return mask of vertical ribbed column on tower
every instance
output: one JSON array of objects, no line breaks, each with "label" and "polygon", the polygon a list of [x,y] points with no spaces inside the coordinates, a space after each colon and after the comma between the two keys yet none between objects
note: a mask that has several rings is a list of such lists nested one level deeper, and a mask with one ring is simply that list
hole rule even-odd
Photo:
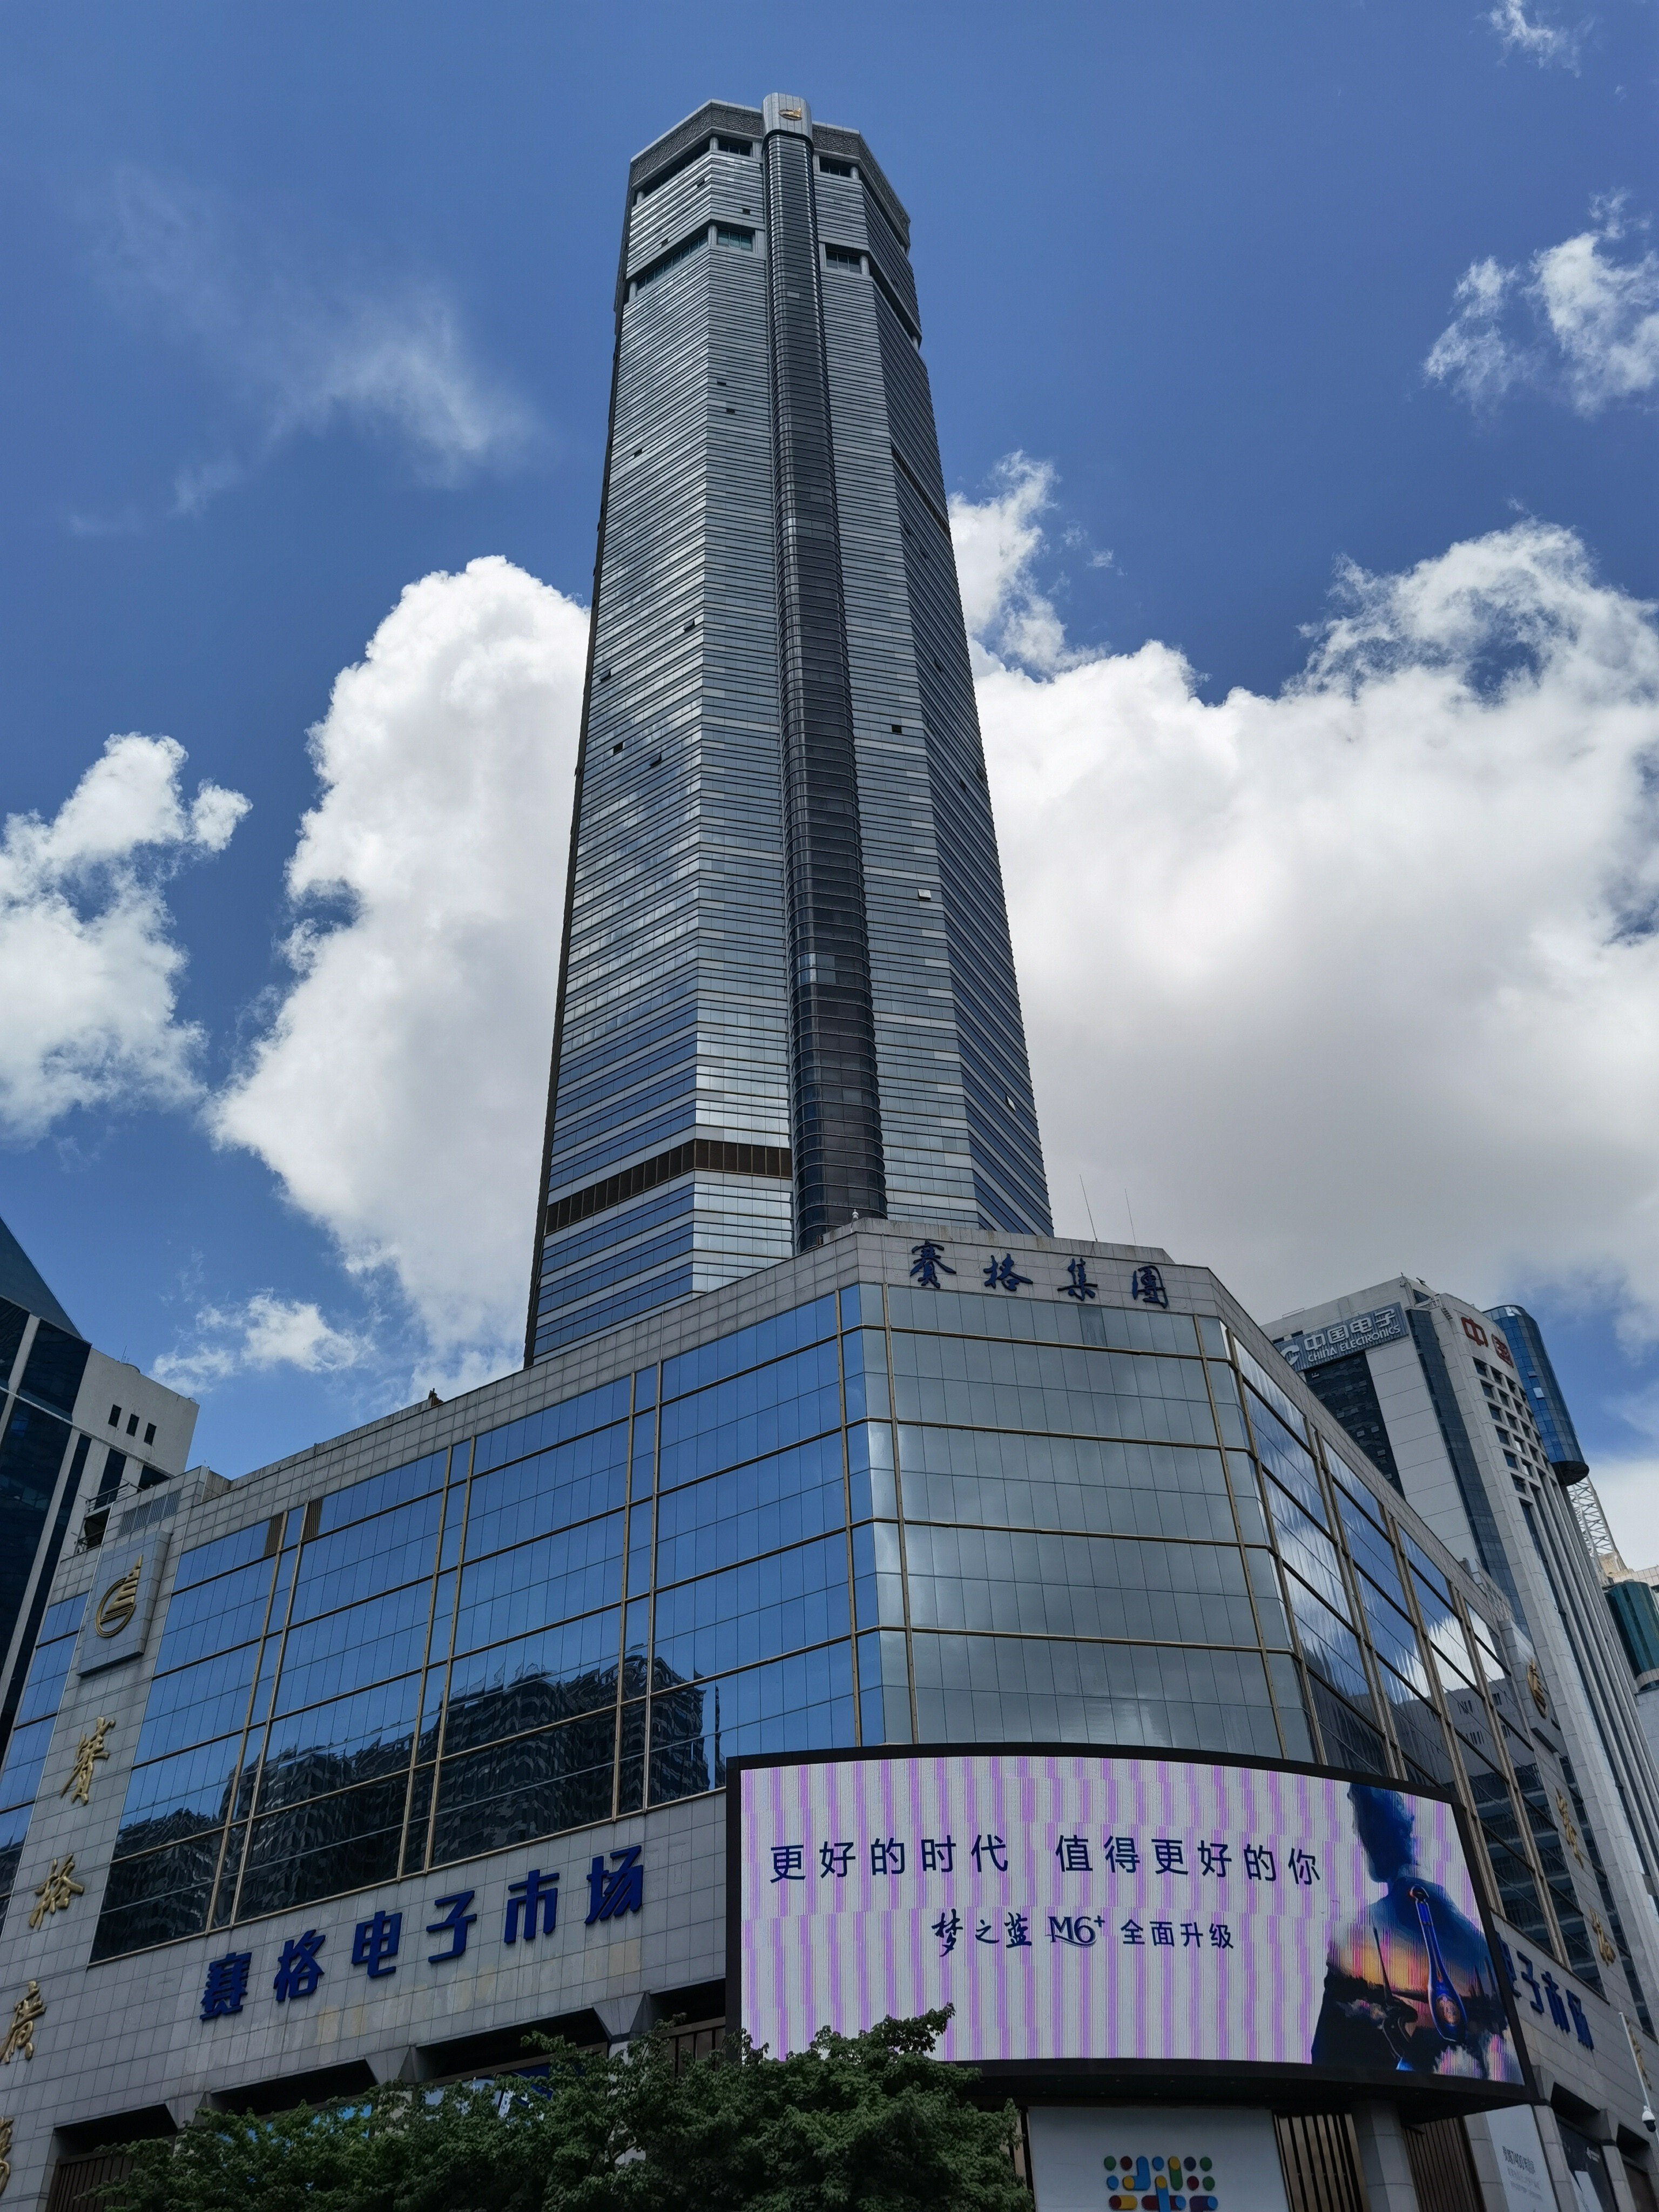
[{"label": "vertical ribbed column on tower", "polygon": [[811,118],[804,100],[769,94],[764,107],[780,659],[780,696],[791,1021],[792,1099],[797,1246],[804,1250],[854,1216],[885,1213],[880,1121],[853,721],[819,270]]}]

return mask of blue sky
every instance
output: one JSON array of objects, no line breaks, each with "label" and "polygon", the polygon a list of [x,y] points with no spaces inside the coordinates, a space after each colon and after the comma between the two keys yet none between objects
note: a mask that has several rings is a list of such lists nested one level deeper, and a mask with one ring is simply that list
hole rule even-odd
[{"label": "blue sky", "polygon": [[526,1281],[581,605],[589,590],[610,361],[610,303],[628,156],[703,99],[791,88],[866,134],[908,206],[947,482],[951,485],[1060,1225],[1141,1235],[1215,1264],[1262,1316],[1407,1268],[1482,1301],[1519,1296],[1541,1315],[1632,1555],[1659,1558],[1659,1051],[1652,1030],[1656,534],[1658,10],[1644,0],[1398,4],[776,7],[726,23],[667,6],[9,6],[0,17],[0,213],[15,307],[0,364],[5,854],[1,868],[0,1207],[82,1328],[201,1396],[198,1455],[234,1474],[423,1391],[499,1371]]}]

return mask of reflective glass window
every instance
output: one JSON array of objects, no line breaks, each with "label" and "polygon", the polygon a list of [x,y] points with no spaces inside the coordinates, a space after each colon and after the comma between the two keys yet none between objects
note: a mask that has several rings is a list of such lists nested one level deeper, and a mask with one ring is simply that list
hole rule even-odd
[{"label": "reflective glass window", "polygon": [[906,1517],[921,1521],[1229,1541],[1235,1534],[1224,1468],[1218,1451],[1127,1441],[1112,1442],[905,1424],[897,1433]]},{"label": "reflective glass window", "polygon": [[658,1592],[655,1601],[654,1651],[657,1667],[683,1679],[717,1673],[849,1632],[847,1552],[844,1538],[833,1537]]},{"label": "reflective glass window", "polygon": [[276,1708],[279,1713],[302,1709],[335,1693],[345,1692],[420,1667],[424,1659],[433,1584],[425,1580],[375,1597],[290,1629],[286,1640]]},{"label": "reflective glass window", "polygon": [[241,1767],[242,1739],[239,1733],[135,1768],[130,1780],[115,1849],[117,1857],[155,1848],[221,1825],[229,1817]]},{"label": "reflective glass window", "polygon": [[1266,1401],[1294,1437],[1304,1439],[1307,1431],[1304,1419],[1280,1382],[1258,1362],[1242,1342],[1235,1337],[1234,1348],[1239,1367],[1258,1395]]},{"label": "reflective glass window", "polygon": [[653,1694],[650,1710],[649,1794],[653,1804],[688,1796],[724,1786],[727,1757],[771,1750],[830,1748],[851,1746],[854,1740],[851,1645],[842,1643],[708,1680],[690,1683]]},{"label": "reflective glass window", "polygon": [[1315,1462],[1306,1448],[1261,1401],[1251,1395],[1248,1409],[1259,1457],[1321,1528],[1327,1526],[1327,1514]]},{"label": "reflective glass window", "polygon": [[480,1436],[474,1445],[472,1468],[474,1475],[510,1461],[570,1440],[586,1431],[599,1428],[626,1417],[629,1411],[629,1383],[626,1376]]},{"label": "reflective glass window", "polygon": [[1255,1641],[1255,1618],[1246,1589],[1243,1555],[1237,1547],[913,1526],[906,1532],[911,1624],[916,1627],[982,1630],[1050,1636],[1111,1637],[1187,1643],[1243,1644]]},{"label": "reflective glass window", "polygon": [[407,1766],[411,1758],[415,1720],[419,1701],[420,1677],[413,1673],[319,1707],[279,1717],[270,1727],[259,1793],[259,1811],[331,1792]]},{"label": "reflective glass window", "polygon": [[836,1328],[835,1296],[831,1294],[664,1362],[662,1395],[666,1400],[758,1366],[832,1335]]},{"label": "reflective glass window", "polygon": [[619,1423],[474,1479],[467,1511],[466,1548],[470,1560],[621,1507],[628,1449],[628,1425]]},{"label": "reflective glass window", "polygon": [[445,1480],[448,1453],[441,1450],[328,1494],[319,1503],[319,1533],[325,1535],[351,1522],[374,1516],[441,1488]]},{"label": "reflective glass window", "polygon": [[615,1513],[469,1564],[462,1571],[455,1642],[458,1653],[501,1642],[529,1630],[617,1603],[620,1595],[624,1516]]},{"label": "reflective glass window", "polygon": [[659,1500],[656,1580],[665,1585],[822,1534],[845,1523],[841,1436],[834,1433],[726,1472],[665,1492]]},{"label": "reflective glass window", "polygon": [[304,1545],[301,1552],[290,1620],[295,1623],[433,1572],[443,1496],[436,1492],[410,1505],[356,1522]]},{"label": "reflective glass window", "polygon": [[1020,1638],[917,1634],[914,1640],[918,1725],[922,1741],[1089,1741],[1213,1750],[1276,1758],[1278,1741],[1263,1661],[1258,1652],[1068,1642]]},{"label": "reflective glass window", "polygon": [[1324,1532],[1282,1488],[1271,1480],[1266,1485],[1270,1510],[1281,1553],[1289,1565],[1320,1595],[1326,1603],[1346,1618],[1350,1608],[1335,1547]]},{"label": "reflective glass window", "polygon": [[155,1661],[157,1675],[258,1637],[264,1632],[275,1561],[262,1558],[249,1565],[179,1592],[176,1587],[170,1601]]},{"label": "reflective glass window", "polygon": [[269,1521],[264,1517],[244,1528],[181,1553],[173,1578],[173,1595],[200,1583],[250,1564],[264,1556],[269,1539]]},{"label": "reflective glass window", "polygon": [[619,1624],[615,1607],[457,1659],[450,1670],[448,1709],[443,1743],[447,1754],[551,1724],[609,1705],[616,1697]]},{"label": "reflective glass window", "polygon": [[837,1346],[834,1340],[670,1401],[661,1410],[659,1429],[659,1484],[662,1488],[758,1456],[841,1425],[841,1394]]},{"label": "reflective glass window", "polygon": [[1369,1712],[1371,1699],[1359,1647],[1349,1627],[1322,1603],[1292,1574],[1287,1577],[1290,1601],[1307,1662],[1348,1701]]},{"label": "reflective glass window", "polygon": [[240,1730],[244,1724],[260,1647],[251,1643],[231,1653],[222,1654],[155,1679],[151,1686],[134,1756],[139,1761]]},{"label": "reflective glass window", "polygon": [[439,1771],[432,1854],[434,1864],[461,1858],[610,1817],[612,1807],[617,1720],[614,1706],[580,1719],[441,1763]]},{"label": "reflective glass window", "polygon": [[294,1805],[251,1822],[237,1915],[246,1918],[391,1880],[398,1871],[408,1778],[401,1772],[354,1790]]}]

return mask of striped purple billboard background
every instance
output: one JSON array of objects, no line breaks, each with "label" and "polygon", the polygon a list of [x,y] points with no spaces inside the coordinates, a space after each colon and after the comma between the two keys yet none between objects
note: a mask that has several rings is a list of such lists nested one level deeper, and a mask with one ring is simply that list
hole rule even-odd
[{"label": "striped purple billboard background", "polygon": [[[939,2055],[968,2062],[1104,2057],[1307,2064],[1333,1929],[1364,1913],[1382,1892],[1370,1876],[1343,1783],[1291,1771],[1082,1755],[963,1753],[805,1763],[745,1770],[740,1778],[742,2025],[777,2056],[802,2048],[822,2026],[846,2033],[949,2003],[956,2008]],[[1418,1869],[1478,1926],[1480,1915],[1450,1807],[1402,1792],[1414,1814]],[[1108,1838],[1128,1838],[1133,1869],[1104,1864]],[[1158,1868],[1156,1840],[1179,1844],[1185,1872]]]}]

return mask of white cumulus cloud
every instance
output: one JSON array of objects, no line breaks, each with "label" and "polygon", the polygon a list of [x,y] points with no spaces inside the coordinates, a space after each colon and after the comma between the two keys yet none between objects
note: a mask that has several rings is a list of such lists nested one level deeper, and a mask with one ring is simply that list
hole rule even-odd
[{"label": "white cumulus cloud", "polygon": [[[174,512],[196,514],[289,438],[344,424],[396,439],[423,480],[447,485],[520,457],[536,436],[532,409],[476,361],[453,301],[437,283],[334,267],[314,248],[302,256],[255,235],[218,201],[138,168],[118,174],[102,264],[115,290],[198,349],[227,392],[233,415],[217,450],[184,464],[174,479]],[[81,517],[71,526],[85,532],[113,526]]]},{"label": "white cumulus cloud", "polygon": [[376,633],[362,663],[343,671],[311,744],[322,795],[303,823],[287,882],[301,917],[285,946],[294,980],[240,1073],[211,1109],[216,1135],[260,1155],[301,1210],[327,1228],[354,1271],[391,1270],[450,1382],[477,1379],[521,1357],[560,939],[573,772],[587,633],[586,611],[499,557],[411,584]]},{"label": "white cumulus cloud", "polygon": [[[1102,1234],[1127,1235],[1126,1189],[1140,1237],[1212,1265],[1263,1317],[1406,1269],[1481,1301],[1571,1285],[1613,1303],[1634,1340],[1659,1334],[1659,634],[1653,611],[1601,580],[1572,532],[1532,521],[1453,547],[1401,575],[1342,573],[1338,609],[1282,693],[1200,700],[1187,661],[1166,644],[1072,658],[1060,668],[988,665],[979,694],[1052,1193],[1062,1224],[1083,1228],[1082,1177]],[[1012,546],[1017,593],[1030,557],[1019,509],[978,526]]]},{"label": "white cumulus cloud", "polygon": [[191,1393],[206,1390],[240,1374],[271,1372],[285,1365],[308,1373],[331,1373],[360,1364],[369,1354],[367,1340],[328,1324],[314,1302],[285,1299],[270,1291],[256,1291],[239,1309],[209,1307],[198,1313],[188,1346],[155,1358],[152,1370],[159,1380],[172,1388]]},{"label": "white cumulus cloud", "polygon": [[1425,362],[1425,372],[1477,407],[1492,405],[1516,386],[1531,385],[1590,416],[1616,404],[1650,400],[1659,388],[1659,253],[1620,254],[1627,228],[1620,198],[1596,204],[1590,228],[1534,254],[1525,264],[1505,266],[1490,257],[1473,264],[1455,288],[1454,319],[1437,339]]},{"label": "white cumulus cloud", "polygon": [[1571,27],[1553,22],[1536,9],[1529,16],[1523,0],[1500,0],[1486,19],[1507,50],[1518,52],[1542,66],[1560,66],[1577,71],[1584,36],[1590,27],[1589,19]]},{"label": "white cumulus cloud", "polygon": [[196,1096],[199,1028],[177,1018],[177,992],[186,957],[174,939],[164,890],[167,876],[185,858],[222,852],[249,803],[239,794],[207,783],[187,802],[179,782],[185,750],[172,738],[134,734],[113,737],[51,821],[33,814],[8,817],[0,851],[0,1127],[15,1139],[33,1139],[75,1107],[185,1103]]}]

